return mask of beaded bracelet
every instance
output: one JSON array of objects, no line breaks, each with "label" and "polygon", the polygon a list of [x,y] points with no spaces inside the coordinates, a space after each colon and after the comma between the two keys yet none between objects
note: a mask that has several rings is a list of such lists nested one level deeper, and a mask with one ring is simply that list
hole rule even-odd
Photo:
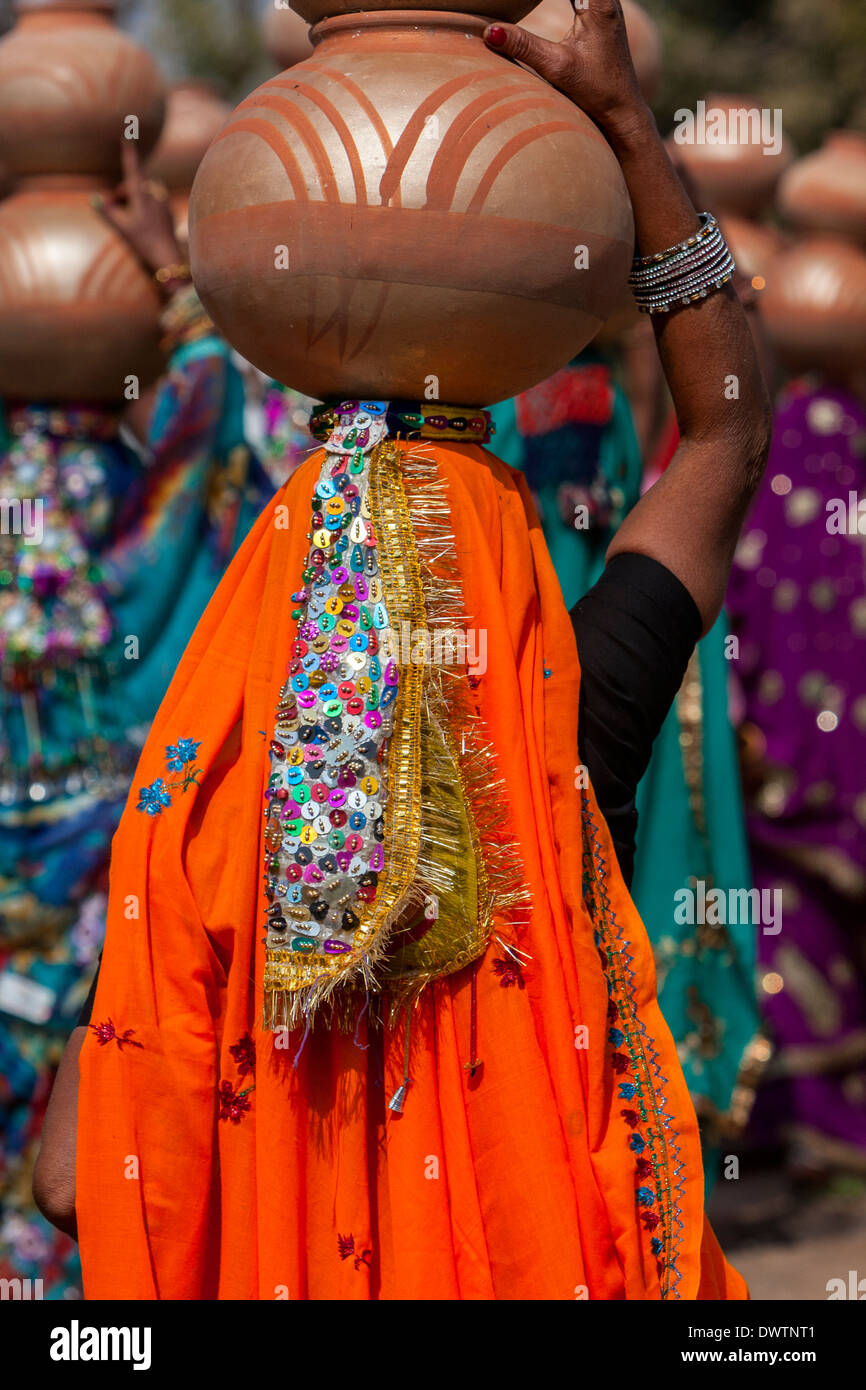
[{"label": "beaded bracelet", "polygon": [[670,312],[672,308],[688,305],[706,297],[711,291],[719,289],[730,280],[735,269],[735,262],[712,214],[705,212],[700,215],[700,229],[669,250],[642,257],[635,257],[629,280],[639,311],[652,314]]},{"label": "beaded bracelet", "polygon": [[699,230],[668,250],[641,257],[635,256],[633,264],[633,273],[642,267],[649,266],[672,257],[679,251],[686,251],[719,226],[716,219],[710,212],[704,212],[699,215],[701,225]]},{"label": "beaded bracelet", "polygon": [[712,256],[700,264],[691,267],[675,277],[648,287],[641,292],[642,302],[660,296],[675,299],[677,291],[683,290],[698,280],[714,281],[720,271],[720,267],[728,261],[730,253],[726,245],[722,243]]}]

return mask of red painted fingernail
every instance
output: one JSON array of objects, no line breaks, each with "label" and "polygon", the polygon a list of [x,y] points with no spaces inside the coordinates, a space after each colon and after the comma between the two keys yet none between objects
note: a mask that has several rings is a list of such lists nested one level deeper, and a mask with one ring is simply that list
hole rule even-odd
[{"label": "red painted fingernail", "polygon": [[500,47],[504,45],[507,39],[507,33],[503,28],[497,25],[490,26],[485,34],[485,38],[488,43],[494,46]]}]

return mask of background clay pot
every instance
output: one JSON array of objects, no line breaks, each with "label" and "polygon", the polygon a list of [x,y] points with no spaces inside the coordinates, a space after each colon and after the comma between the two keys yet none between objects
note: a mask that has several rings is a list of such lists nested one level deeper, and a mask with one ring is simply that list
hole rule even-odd
[{"label": "background clay pot", "polygon": [[155,64],[149,55],[112,25],[113,5],[103,3],[64,5],[54,2],[21,8],[17,26],[0,43],[0,160],[14,176],[52,174],[87,175],[115,181],[120,177],[120,152],[126,116],[135,115],[139,121],[139,149],[144,159],[157,142],[164,114],[163,86]]},{"label": "background clay pot", "polygon": [[204,82],[187,81],[174,84],[167,92],[166,117],[161,136],[147,166],[148,176],[162,183],[169,192],[178,238],[185,243],[188,236],[188,214],[189,196],[197,169],[207,149],[229,116],[231,108],[210,85]]},{"label": "background clay pot", "polygon": [[128,246],[89,203],[94,191],[106,189],[118,176],[125,117],[139,116],[139,148],[146,154],[157,140],[164,104],[161,83],[151,58],[111,25],[112,5],[51,3],[22,7],[18,27],[0,42],[0,156],[17,180],[16,190],[0,204],[0,397],[37,401],[111,402],[123,399],[125,378],[135,374],[144,388],[163,367],[158,345],[160,299],[153,281]]},{"label": "background clay pot", "polygon": [[215,89],[206,82],[184,81],[172,85],[167,92],[165,122],[158,142],[147,164],[148,176],[162,182],[170,192],[189,192],[202,157],[231,113],[231,106],[221,99]]},{"label": "background clay pot", "polygon": [[[643,94],[647,101],[653,101],[657,91],[662,69],[662,41],[658,27],[643,8],[632,0],[621,0],[633,64]],[[542,0],[541,4],[531,11],[522,22],[522,27],[550,41],[559,41],[572,30],[574,15],[570,0]]]},{"label": "background clay pot", "polygon": [[[242,103],[205,156],[194,185],[190,213],[191,260],[199,293],[221,331],[255,366],[305,394],[425,397],[480,406],[522,391],[559,369],[591,339],[623,290],[634,246],[631,210],[619,165],[597,128],[560,93],[485,48],[481,19],[416,11],[329,19],[316,28],[314,57],[262,86]],[[575,269],[575,247],[589,247],[589,269]]]},{"label": "background clay pot", "polygon": [[264,39],[265,47],[269,55],[281,70],[288,68],[310,56],[313,50],[309,35],[309,23],[292,9],[269,9],[264,22]]},{"label": "background clay pot", "polygon": [[774,262],[772,274],[758,304],[766,332],[784,366],[793,371],[823,370],[832,375],[862,368],[866,363],[866,253],[848,242],[824,237],[805,240],[783,252]]},{"label": "background clay pot", "polygon": [[135,373],[143,384],[154,379],[163,365],[158,346],[159,299],[156,288],[133,253],[91,206],[87,192],[19,192],[0,204],[0,397],[37,401],[107,402],[123,398],[125,376]]},{"label": "background clay pot", "polygon": [[837,131],[828,135],[820,149],[798,161],[785,173],[779,185],[777,201],[780,211],[793,225],[804,231],[833,233],[866,243],[866,135],[851,131]]},{"label": "background clay pot", "polygon": [[[705,143],[679,144],[671,136],[669,141],[675,161],[684,167],[700,200],[701,210],[705,208],[718,214],[729,213],[752,218],[770,203],[778,180],[793,158],[791,147],[783,138],[778,154],[764,154],[760,143],[734,141],[718,144]],[[706,99],[707,114],[712,110],[761,109],[761,104],[756,97],[743,95],[711,94]]]}]

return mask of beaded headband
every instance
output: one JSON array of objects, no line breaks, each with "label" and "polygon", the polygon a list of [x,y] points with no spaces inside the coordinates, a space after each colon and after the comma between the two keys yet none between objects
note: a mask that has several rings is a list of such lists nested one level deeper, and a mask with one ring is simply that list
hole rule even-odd
[{"label": "beaded headband", "polygon": [[385,405],[387,435],[392,438],[444,440],[487,444],[496,430],[488,410],[472,407],[443,405],[439,402],[426,402],[393,400],[388,402],[331,401],[315,408],[312,413],[310,431],[319,442],[325,442],[339,422],[339,416],[351,416],[357,411],[376,407],[376,413]]}]

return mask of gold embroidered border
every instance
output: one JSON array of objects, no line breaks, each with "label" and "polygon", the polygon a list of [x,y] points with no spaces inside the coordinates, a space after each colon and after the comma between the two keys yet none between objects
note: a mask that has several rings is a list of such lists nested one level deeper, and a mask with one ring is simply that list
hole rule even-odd
[{"label": "gold embroidered border", "polygon": [[[324,1002],[334,1007],[334,989],[341,985],[343,997],[335,1014],[343,1025],[350,1025],[358,1009],[357,987],[388,991],[392,1016],[432,980],[458,971],[484,954],[493,929],[515,943],[527,921],[532,897],[525,883],[518,842],[507,830],[507,791],[470,690],[467,673],[443,662],[415,663],[399,660],[400,678],[388,754],[388,790],[385,829],[385,866],[376,898],[354,934],[352,950],[331,959],[304,957],[283,948],[266,953],[266,1027],[294,1026]],[[430,445],[384,440],[370,456],[370,501],[389,625],[392,631],[431,634],[470,625],[465,611],[447,486]],[[477,909],[469,919],[443,919],[419,941],[388,955],[393,926],[412,903],[421,906],[429,894],[446,894],[456,879],[448,860],[456,852],[472,854],[477,885]],[[453,826],[427,793],[422,807],[425,742],[439,737],[442,758],[451,761],[466,815],[469,842],[457,847]]]},{"label": "gold embroidered border", "polygon": [[[387,801],[385,817],[385,864],[375,901],[362,914],[349,951],[331,957],[305,956],[287,949],[267,950],[265,970],[265,1026],[270,1029],[295,1024],[327,1000],[335,988],[345,983],[376,987],[375,970],[383,963],[392,924],[406,904],[415,880],[421,832],[421,724],[424,669],[410,662],[400,666],[398,691],[387,757]],[[407,622],[414,630],[427,628],[418,555],[414,545],[411,519],[402,479],[399,452],[394,441],[383,441],[371,453],[369,485],[373,520],[389,625],[394,629]]]},{"label": "gold embroidered border", "polygon": [[[485,953],[493,931],[516,945],[528,922],[532,897],[525,881],[519,843],[508,829],[507,788],[470,687],[468,672],[444,660],[433,660],[427,665],[424,728],[426,763],[449,761],[466,816],[465,832],[457,827],[425,786],[421,847],[418,866],[419,883],[429,892],[448,896],[461,869],[449,869],[448,862],[470,857],[474,865],[475,909],[469,918],[446,911],[420,940],[402,949],[395,958],[388,979],[392,1016],[431,981],[460,971]],[[420,445],[405,450],[403,462],[415,547],[419,556],[431,653],[449,651],[449,643],[436,639],[453,630],[467,632],[473,620],[466,612],[447,481],[440,470],[433,447]],[[438,754],[429,745],[438,738],[440,746]]]}]

